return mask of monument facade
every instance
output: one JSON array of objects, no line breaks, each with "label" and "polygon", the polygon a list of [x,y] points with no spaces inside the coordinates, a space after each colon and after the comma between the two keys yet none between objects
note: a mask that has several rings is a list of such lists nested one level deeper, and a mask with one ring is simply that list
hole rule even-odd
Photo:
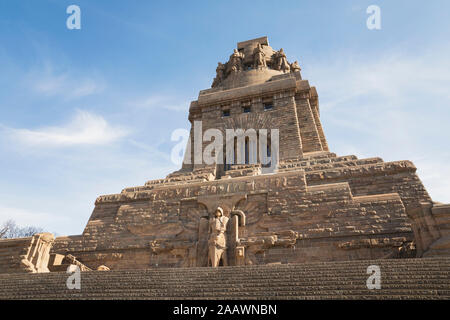
[{"label": "monument facade", "polygon": [[[309,262],[450,255],[449,236],[450,206],[434,203],[416,173],[416,168],[411,161],[384,162],[381,158],[358,159],[355,155],[338,156],[330,151],[321,122],[317,90],[302,78],[298,61],[290,63],[283,49],[273,50],[266,37],[239,42],[227,62],[218,64],[211,88],[200,91],[198,99],[190,103],[189,116],[191,124],[190,139],[182,168],[163,179],[148,181],[142,186],[125,188],[120,193],[98,197],[92,214],[82,235],[55,238],[51,253],[55,255],[74,257],[89,269],[108,268],[112,270],[166,267],[191,267],[280,264]],[[211,129],[219,130],[227,139],[225,145],[234,145],[232,149],[215,150],[216,163],[195,162],[197,149],[206,150],[211,142],[204,134]],[[239,137],[227,138],[227,129],[255,132],[258,138],[268,135],[266,148],[254,144],[250,136],[244,134],[242,148],[236,147]],[[250,159],[252,147],[260,150],[257,159]]]}]

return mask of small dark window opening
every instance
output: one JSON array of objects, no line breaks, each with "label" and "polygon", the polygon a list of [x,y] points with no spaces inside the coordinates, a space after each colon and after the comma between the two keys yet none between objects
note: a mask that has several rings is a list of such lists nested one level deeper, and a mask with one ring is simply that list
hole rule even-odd
[{"label": "small dark window opening", "polygon": [[249,106],[245,106],[247,107],[243,107],[243,113],[250,113],[251,111],[251,107]]},{"label": "small dark window opening", "polygon": [[234,164],[238,164],[237,153],[237,137],[234,137],[234,146],[233,155],[233,159],[232,163]]},{"label": "small dark window opening", "polygon": [[250,138],[246,137],[245,142],[245,164],[249,164],[249,139]]},{"label": "small dark window opening", "polygon": [[222,115],[223,117],[227,117],[230,116],[230,111],[231,110],[227,109],[222,111]]},{"label": "small dark window opening", "polygon": [[273,108],[273,103],[271,102],[267,102],[265,103],[264,104],[264,110],[272,110]]},{"label": "small dark window opening", "polygon": [[231,168],[231,164],[228,164],[227,161],[228,160],[226,150],[226,144],[228,143],[226,143],[223,148],[224,164],[224,171],[230,170]]},{"label": "small dark window opening", "polygon": [[[270,141],[268,141],[267,146],[267,151],[265,157],[264,155],[265,161],[269,161],[268,162],[267,164],[263,164],[263,167],[267,168],[271,166],[272,159],[271,158],[271,146]],[[269,140],[269,137],[268,138]]]}]

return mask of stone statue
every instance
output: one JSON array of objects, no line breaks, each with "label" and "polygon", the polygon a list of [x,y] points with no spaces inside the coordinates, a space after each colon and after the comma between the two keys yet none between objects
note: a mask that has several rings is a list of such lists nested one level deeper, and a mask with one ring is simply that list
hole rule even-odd
[{"label": "stone statue", "polygon": [[219,62],[217,67],[216,70],[216,76],[214,79],[211,87],[213,88],[218,86],[222,81],[225,77],[225,65]]},{"label": "stone statue", "polygon": [[230,72],[234,73],[242,70],[243,68],[243,64],[244,54],[239,52],[237,49],[234,49],[234,51],[232,55],[230,57],[228,64],[228,73]]},{"label": "stone statue", "polygon": [[258,43],[256,48],[254,49],[253,58],[253,65],[255,69],[266,67],[265,53],[263,52],[262,47],[260,43]]},{"label": "stone statue", "polygon": [[100,265],[97,269],[97,271],[110,271],[110,268],[104,265]]},{"label": "stone statue", "polygon": [[283,49],[282,47],[278,52],[275,53],[275,68],[273,69],[279,70],[283,70],[281,71],[286,72],[290,71],[290,67]]},{"label": "stone statue", "polygon": [[296,61],[292,63],[290,67],[291,67],[291,72],[296,72],[301,70],[301,69],[297,61]]},{"label": "stone statue", "polygon": [[214,217],[210,219],[209,226],[209,236],[208,245],[209,249],[208,256],[208,266],[209,264],[213,267],[218,267],[221,259],[223,260],[223,265],[227,265],[226,248],[226,236],[225,234],[229,218],[225,217],[223,214],[223,209],[220,207],[218,207],[215,212]]}]

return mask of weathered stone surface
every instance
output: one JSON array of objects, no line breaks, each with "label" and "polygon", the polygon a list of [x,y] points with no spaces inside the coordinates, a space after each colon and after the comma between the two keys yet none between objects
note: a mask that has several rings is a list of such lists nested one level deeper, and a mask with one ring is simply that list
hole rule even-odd
[{"label": "weathered stone surface", "polygon": [[[216,268],[158,268],[143,270],[113,270],[106,272],[93,271],[83,273],[81,290],[69,290],[66,285],[67,276],[66,272],[57,272],[37,274],[0,275],[0,299],[76,299],[177,299],[212,299],[216,300],[241,299],[400,299],[450,299],[450,258],[421,259],[371,260],[296,264],[290,265],[280,264],[249,266],[236,266]],[[367,267],[371,265],[378,265],[381,271],[381,288],[377,290],[368,290],[367,285]]]},{"label": "weathered stone surface", "polygon": [[[450,256],[450,204],[435,204],[432,208],[430,205],[431,209],[432,218],[435,222],[436,226],[434,230],[437,234],[432,238],[437,239],[429,247],[429,248],[424,254],[425,257],[438,256]],[[429,221],[424,221],[425,224]]]},{"label": "weathered stone surface", "polygon": [[70,266],[76,266],[78,267],[80,271],[91,271],[91,269],[79,261],[78,262],[77,258],[70,254],[65,255],[59,254],[54,254],[54,253],[50,255],[50,260],[48,266],[49,270],[52,272],[67,271]]},{"label": "weathered stone surface", "polygon": [[0,273],[22,273],[27,272],[32,273],[49,272],[48,265],[50,257],[50,250],[55,239],[52,233],[40,233],[26,238],[6,239],[0,240]]},{"label": "weathered stone surface", "polygon": [[[184,164],[182,169],[169,175],[164,179],[149,181],[143,186],[124,189],[120,194],[100,196],[82,236],[57,239],[54,252],[71,253],[92,268],[105,264],[113,270],[155,267],[207,266],[208,259],[209,224],[217,207],[223,208],[223,214],[228,220],[226,231],[226,262],[231,265],[247,265],[378,258],[420,256],[441,237],[439,224],[438,211],[416,174],[416,167],[409,161],[384,162],[379,158],[359,159],[355,156],[338,156],[330,151],[321,125],[317,89],[301,78],[299,64],[288,64],[283,50],[275,51],[269,46],[267,37],[240,42],[227,63],[219,63],[213,88],[201,91],[197,100],[190,104],[189,121],[202,121],[202,133],[209,129],[218,129],[225,134],[225,129],[280,129],[279,164],[277,174],[265,174],[261,164],[233,164],[227,169],[224,165]],[[195,133],[191,128],[191,146]],[[227,109],[227,116],[223,116],[223,109]],[[195,156],[191,149],[191,160]],[[203,149],[209,143],[203,142]]]},{"label": "weathered stone surface", "polygon": [[[106,267],[112,270],[219,266],[270,265],[316,262],[449,255],[449,206],[434,204],[416,173],[416,167],[409,161],[384,162],[381,158],[358,159],[355,155],[338,156],[330,151],[321,123],[317,90],[301,77],[299,63],[288,63],[283,49],[276,51],[269,46],[267,37],[240,42],[227,63],[219,63],[212,88],[200,91],[198,99],[190,104],[189,119],[191,123],[190,144],[194,146],[195,122],[201,122],[201,135],[209,129],[217,129],[225,136],[226,129],[279,129],[279,161],[277,169],[269,173],[259,159],[256,163],[232,164],[183,163],[182,168],[161,179],[149,181],[141,186],[125,188],[120,193],[98,197],[92,214],[81,236],[57,237],[52,252],[56,261],[59,254],[64,256],[59,268],[55,261],[52,267],[56,271],[67,263],[78,263],[88,269],[97,270]],[[213,216],[219,206],[222,210],[221,220]],[[210,142],[204,140],[200,146],[205,149]],[[194,158],[194,147],[186,155]]]},{"label": "weathered stone surface", "polygon": [[98,271],[110,271],[110,269],[106,266],[102,265],[98,267],[97,270]]}]

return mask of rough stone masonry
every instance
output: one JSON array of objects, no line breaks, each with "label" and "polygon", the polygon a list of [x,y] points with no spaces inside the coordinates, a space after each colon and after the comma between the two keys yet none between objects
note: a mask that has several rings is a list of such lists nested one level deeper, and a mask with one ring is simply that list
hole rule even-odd
[{"label": "rough stone masonry", "polygon": [[[258,265],[369,259],[417,257],[450,255],[450,206],[433,202],[417,175],[415,166],[409,161],[384,162],[381,158],[358,159],[355,155],[339,156],[330,152],[321,123],[317,90],[301,77],[301,70],[297,61],[290,63],[282,49],[276,51],[269,46],[267,36],[239,43],[227,62],[218,64],[216,76],[210,89],[200,91],[198,99],[190,103],[189,122],[201,121],[203,132],[209,129],[218,129],[225,134],[225,129],[279,129],[279,158],[276,172],[265,174],[261,163],[225,164],[183,163],[182,168],[163,179],[148,181],[142,186],[126,188],[121,193],[97,197],[93,212],[82,235],[55,238],[52,249],[49,270],[61,270],[68,256],[88,269],[107,268],[113,270],[164,267],[194,267],[232,265]],[[190,139],[193,146],[193,131],[192,127]]]}]

